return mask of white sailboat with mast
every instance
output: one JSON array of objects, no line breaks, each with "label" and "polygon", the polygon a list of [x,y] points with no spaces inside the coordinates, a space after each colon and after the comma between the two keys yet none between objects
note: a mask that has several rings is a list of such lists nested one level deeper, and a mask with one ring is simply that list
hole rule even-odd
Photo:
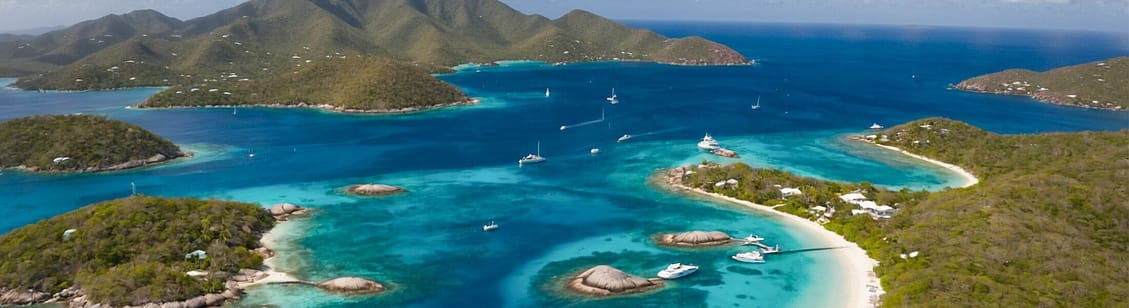
[{"label": "white sailboat with mast", "polygon": [[613,88],[612,87],[611,96],[607,97],[606,100],[610,102],[612,104],[616,104],[619,102],[616,94],[615,93],[615,89]]},{"label": "white sailboat with mast", "polygon": [[540,155],[540,142],[538,142],[537,147],[537,154],[529,154],[519,160],[519,165],[539,163],[544,162],[546,159]]},{"label": "white sailboat with mast", "polygon": [[758,95],[756,102],[756,104],[751,106],[751,109],[756,110],[756,109],[760,109],[760,96]]}]

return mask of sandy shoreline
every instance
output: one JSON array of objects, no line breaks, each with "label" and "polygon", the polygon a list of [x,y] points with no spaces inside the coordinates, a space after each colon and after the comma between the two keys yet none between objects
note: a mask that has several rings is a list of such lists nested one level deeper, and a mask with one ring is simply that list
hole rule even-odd
[{"label": "sandy shoreline", "polygon": [[[240,282],[238,287],[243,288],[258,285],[262,285],[274,283],[282,283],[301,282],[303,281],[289,273],[285,272],[276,271],[273,261],[277,255],[263,259],[263,272],[267,277],[247,282]],[[262,247],[266,248],[273,252],[277,242],[277,237],[284,231],[278,231],[285,224],[292,224],[293,222],[287,220],[277,222],[275,226],[263,235],[260,240]]]},{"label": "sandy shoreline", "polygon": [[979,179],[969,172],[961,167],[940,161],[923,156],[912,153],[896,147],[879,144],[867,141],[862,141],[864,142],[878,147],[897,152],[910,157],[931,163],[954,172],[960,175],[964,178],[964,183],[960,186],[954,188],[964,188],[972,186],[979,183]]},{"label": "sandy shoreline", "polygon": [[734,203],[761,212],[777,216],[788,226],[802,229],[807,233],[817,236],[822,245],[828,247],[846,247],[842,249],[830,250],[841,263],[846,265],[844,281],[837,284],[843,288],[844,300],[838,302],[840,307],[877,307],[879,299],[884,292],[881,287],[880,281],[873,269],[879,263],[869,257],[863,249],[856,244],[812,221],[793,215],[777,211],[768,206],[688,187],[677,183],[664,182],[668,187],[718,200]]}]

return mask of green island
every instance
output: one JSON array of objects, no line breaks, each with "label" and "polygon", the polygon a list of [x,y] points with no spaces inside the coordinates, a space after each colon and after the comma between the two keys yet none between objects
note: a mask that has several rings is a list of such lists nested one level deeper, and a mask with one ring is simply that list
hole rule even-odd
[{"label": "green island", "polygon": [[15,168],[33,172],[89,172],[128,169],[162,162],[186,156],[175,144],[136,125],[92,115],[47,115],[19,118],[0,122],[0,169]]},{"label": "green island", "polygon": [[229,81],[188,86],[176,86],[156,94],[139,106],[143,108],[166,107],[243,106],[287,106],[304,107],[312,105],[325,109],[348,112],[409,112],[424,108],[466,104],[474,102],[460,90],[430,75],[430,71],[427,67],[376,57],[354,56],[323,61],[297,70],[290,74],[282,74],[259,80],[242,82]]},{"label": "green island", "polygon": [[1124,56],[1094,62],[1058,68],[1043,72],[1039,72],[1023,69],[1012,69],[976,77],[962,81],[952,88],[966,91],[1030,97],[1041,102],[1072,106],[1111,110],[1129,110],[1129,71],[1129,58]]},{"label": "green island", "polygon": [[[0,42],[0,75],[22,76],[14,85],[20,89],[82,91],[154,86],[192,89],[206,84],[207,89],[232,88],[230,97],[219,97],[215,92],[192,98],[170,98],[166,96],[152,100],[152,105],[185,106],[247,104],[268,105],[302,101],[310,105],[343,105],[346,100],[365,111],[392,109],[425,109],[465,100],[447,88],[404,67],[415,66],[434,72],[433,68],[469,63],[490,63],[501,60],[533,60],[554,63],[604,61],[649,61],[682,65],[736,65],[750,62],[727,46],[697,37],[671,39],[647,30],[634,29],[579,9],[554,20],[538,15],[526,15],[497,0],[442,1],[438,0],[325,1],[317,0],[252,0],[213,14],[181,22],[150,9],[108,16],[30,38],[13,38]],[[302,84],[298,81],[330,73],[320,71],[348,63],[318,64],[361,56],[387,58],[361,65],[377,72],[361,72],[370,77],[408,73],[386,92],[354,89],[348,94],[324,94],[300,95],[265,92],[267,86],[299,86],[319,92],[335,91],[340,84],[314,82]],[[305,71],[306,77],[287,76],[296,71]],[[338,82],[352,76],[327,76]]]},{"label": "green island", "polygon": [[[256,204],[211,200],[135,196],[91,205],[14,230],[0,237],[0,295],[9,295],[12,303],[41,303],[53,297],[69,300],[73,297],[83,297],[87,303],[98,303],[116,306],[182,301],[210,294],[209,300],[228,289],[224,280],[245,268],[260,268],[263,257],[252,251],[258,248],[260,236],[274,226],[272,215]],[[33,291],[20,295],[10,295],[28,290]]]},{"label": "green island", "polygon": [[[1129,180],[1129,130],[1108,132],[1054,133],[1031,135],[996,135],[957,121],[940,118],[930,118],[906,123],[857,140],[900,148],[908,152],[951,163],[976,174],[983,181],[970,187],[932,192],[882,189],[866,183],[839,183],[795,176],[784,171],[752,168],[742,163],[725,166],[709,163],[664,171],[668,182],[774,207],[779,211],[814,220],[865,249],[880,265],[875,269],[886,292],[880,301],[883,307],[922,306],[979,306],[985,303],[1008,303],[1019,306],[1115,307],[1123,301],[1122,294],[1129,294],[1129,268],[1124,266],[1124,252],[1129,250],[1129,192],[1123,187]],[[892,212],[859,212],[861,208],[839,197],[854,191],[879,204],[892,206]],[[797,188],[803,193],[783,198],[781,188]],[[725,184],[729,178],[739,180],[740,186]]]}]

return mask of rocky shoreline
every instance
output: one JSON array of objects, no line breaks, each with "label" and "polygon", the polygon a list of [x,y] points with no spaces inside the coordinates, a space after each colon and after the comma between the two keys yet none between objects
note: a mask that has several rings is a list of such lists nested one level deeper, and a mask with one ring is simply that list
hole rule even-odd
[{"label": "rocky shoreline", "polygon": [[948,89],[976,93],[1026,97],[1044,103],[1066,106],[1094,109],[1116,111],[1129,111],[1129,110],[1117,105],[1107,102],[1087,101],[1074,94],[1063,94],[1050,90],[1043,89],[1027,90],[1031,86],[1015,88],[1006,88],[997,86],[993,83],[974,79],[970,79],[961,82],[955,85],[950,85]]},{"label": "rocky shoreline", "polygon": [[181,109],[204,108],[237,108],[241,107],[254,108],[289,108],[316,109],[333,112],[346,113],[371,114],[403,114],[427,111],[449,107],[477,105],[480,101],[478,99],[468,98],[468,100],[448,103],[431,105],[420,107],[408,107],[393,109],[353,109],[327,104],[311,104],[307,103],[289,104],[252,104],[230,105],[216,105],[182,106],[152,107],[144,106],[147,102],[129,108],[144,109]]},{"label": "rocky shoreline", "polygon": [[184,152],[177,156],[170,157],[159,153],[146,159],[140,160],[133,160],[102,168],[89,167],[82,169],[58,170],[48,170],[42,171],[36,167],[18,166],[6,168],[0,168],[1,171],[8,169],[29,173],[59,174],[72,173],[98,172],[117,171],[132,169],[170,162],[182,158],[192,158],[196,154],[189,152]]}]

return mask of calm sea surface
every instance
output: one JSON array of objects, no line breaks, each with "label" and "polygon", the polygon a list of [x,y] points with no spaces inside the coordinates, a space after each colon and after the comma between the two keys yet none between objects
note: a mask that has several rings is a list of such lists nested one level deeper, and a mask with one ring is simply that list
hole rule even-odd
[{"label": "calm sea surface", "polygon": [[[698,153],[694,144],[706,132],[743,155],[740,161],[831,180],[872,182],[884,186],[934,190],[960,184],[956,175],[897,155],[843,142],[841,135],[862,132],[873,123],[889,125],[923,117],[944,116],[1002,133],[1129,129],[1129,113],[1062,107],[1016,98],[947,91],[945,86],[973,76],[1016,67],[1041,70],[1129,54],[1127,36],[1080,32],[1035,32],[1012,30],[810,25],[655,23],[632,23],[671,36],[698,35],[724,43],[760,62],[754,66],[680,67],[645,63],[594,63],[558,67],[519,62],[439,76],[483,101],[478,106],[396,116],[344,115],[311,110],[246,108],[234,115],[226,109],[132,110],[123,107],[138,103],[159,89],[79,93],[39,93],[0,89],[0,121],[35,114],[80,113],[103,115],[143,126],[197,153],[196,158],[158,167],[125,172],[73,175],[29,175],[8,171],[0,175],[0,233],[95,202],[129,196],[131,182],[146,195],[208,197],[271,204],[285,201],[317,209],[317,214],[285,226],[278,268],[317,281],[350,274],[390,283],[391,292],[372,297],[343,297],[300,286],[253,287],[241,305],[273,304],[284,307],[402,305],[436,307],[463,306],[671,306],[676,307],[835,306],[834,287],[825,277],[839,275],[838,261],[821,252],[773,256],[758,266],[729,261],[736,247],[698,251],[662,249],[648,242],[654,233],[718,229],[739,237],[754,232],[785,248],[809,248],[814,237],[736,206],[676,196],[647,185],[647,177],[658,169],[718,158]],[[596,264],[609,264],[637,275],[652,276],[670,262],[698,263],[703,269],[652,294],[591,301],[559,292],[561,277]],[[386,198],[357,198],[339,194],[340,187],[369,181],[406,187],[410,193]],[[547,163],[519,168],[516,161],[539,145]],[[481,233],[481,226],[492,219],[502,225],[498,232]],[[621,102],[613,106],[604,99],[614,89]],[[615,143],[624,133],[635,136],[626,143]],[[762,109],[750,109],[759,96]]]}]

